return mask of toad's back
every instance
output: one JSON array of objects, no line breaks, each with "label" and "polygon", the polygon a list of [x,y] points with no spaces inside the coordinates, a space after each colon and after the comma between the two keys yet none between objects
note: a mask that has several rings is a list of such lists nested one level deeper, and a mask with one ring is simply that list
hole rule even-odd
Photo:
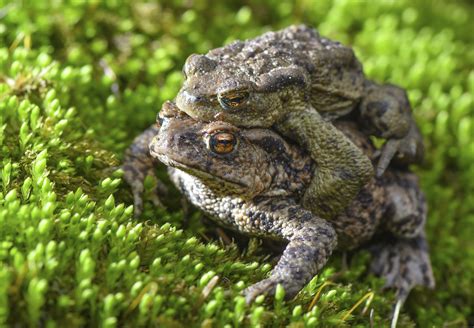
[{"label": "toad's back", "polygon": [[320,113],[336,117],[349,112],[357,103],[362,95],[365,78],[363,74],[361,63],[356,58],[352,49],[339,43],[320,36],[317,31],[303,25],[289,27],[276,32],[269,32],[251,40],[237,41],[224,47],[218,48],[210,51],[206,56],[219,63],[220,67],[226,67],[225,71],[232,71],[244,75],[257,82],[261,75],[283,67],[298,67],[307,72],[311,83],[310,95],[312,104]]}]

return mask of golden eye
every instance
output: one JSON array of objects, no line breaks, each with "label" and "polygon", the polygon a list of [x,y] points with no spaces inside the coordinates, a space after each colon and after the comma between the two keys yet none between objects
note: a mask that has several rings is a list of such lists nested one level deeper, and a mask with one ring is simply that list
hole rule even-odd
[{"label": "golden eye", "polygon": [[223,94],[219,94],[218,99],[221,105],[224,109],[231,109],[236,108],[240,106],[245,103],[245,102],[249,97],[249,93],[246,91],[240,91],[238,92],[231,92]]},{"label": "golden eye", "polygon": [[218,132],[210,136],[209,141],[209,146],[210,150],[218,154],[228,154],[232,152],[235,148],[237,144],[237,140],[234,134],[226,132]]}]

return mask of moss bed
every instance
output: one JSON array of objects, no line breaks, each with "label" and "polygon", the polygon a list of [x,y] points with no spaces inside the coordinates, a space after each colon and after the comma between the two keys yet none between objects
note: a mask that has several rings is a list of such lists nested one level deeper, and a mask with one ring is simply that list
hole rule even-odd
[{"label": "moss bed", "polygon": [[[392,82],[407,88],[426,146],[426,162],[417,170],[430,207],[427,229],[437,286],[435,291],[415,290],[408,299],[399,320],[400,327],[465,327],[474,325],[474,32],[474,6],[467,1],[299,1],[292,4],[281,0],[247,1],[172,1],[152,2],[108,0],[74,1],[0,1],[0,326],[131,326],[192,327],[287,326],[296,327],[389,326],[394,293],[382,291],[383,281],[367,274],[368,254],[362,251],[353,257],[348,270],[342,270],[341,255],[336,254],[326,268],[293,300],[284,302],[281,292],[246,307],[240,290],[264,277],[275,263],[275,254],[257,240],[229,242],[226,233],[200,219],[198,211],[186,222],[179,206],[170,206],[168,210],[154,208],[149,202],[141,219],[133,219],[132,197],[118,170],[123,153],[134,137],[153,122],[162,102],[175,96],[182,80],[181,69],[186,56],[295,23],[304,23],[317,27],[323,35],[353,46],[369,77],[380,82]],[[149,180],[146,185],[150,191],[154,182]]]}]

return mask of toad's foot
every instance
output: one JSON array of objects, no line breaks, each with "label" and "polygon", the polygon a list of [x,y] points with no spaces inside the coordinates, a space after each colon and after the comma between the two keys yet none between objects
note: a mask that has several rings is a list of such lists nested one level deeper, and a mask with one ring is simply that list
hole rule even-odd
[{"label": "toad's foot", "polygon": [[406,92],[401,88],[391,84],[379,85],[368,80],[365,87],[365,95],[359,107],[361,124],[368,130],[366,131],[375,136],[387,139],[388,141],[383,148],[376,172],[377,176],[381,176],[390,163],[393,158],[397,164],[407,165],[421,162],[423,155],[423,140],[412,115],[411,107]]},{"label": "toad's foot", "polygon": [[156,182],[156,184],[151,191],[150,199],[156,207],[164,207],[160,199],[160,195],[166,195],[167,189],[165,185],[156,178],[155,172],[156,162],[149,153],[149,148],[148,146],[153,137],[157,135],[159,129],[155,124],[135,139],[130,147],[126,151],[122,167],[124,171],[124,178],[131,188],[134,199],[134,216],[136,217],[140,216],[143,210],[143,203],[144,183],[146,176],[151,176]]},{"label": "toad's foot", "polygon": [[393,158],[395,164],[404,165],[419,163],[423,160],[424,149],[422,141],[422,138],[418,129],[413,122],[410,130],[405,137],[398,139],[389,139],[382,148],[379,160],[377,165],[376,172],[377,177],[381,177],[389,165]]},{"label": "toad's foot", "polygon": [[266,279],[254,284],[247,288],[243,291],[245,298],[247,304],[251,304],[259,295],[274,295],[276,291],[276,286],[281,283],[286,292],[286,290],[283,285],[283,281],[274,277],[269,277],[271,278]]},{"label": "toad's foot", "polygon": [[371,269],[376,275],[386,278],[385,288],[395,288],[397,292],[397,298],[403,303],[410,291],[416,286],[425,286],[432,289],[435,285],[433,274],[428,251],[428,246],[425,237],[422,235],[412,239],[396,239],[392,241],[385,241],[374,246],[371,250],[373,254],[373,259],[371,265]]},{"label": "toad's foot", "polygon": [[124,177],[128,184],[130,185],[134,199],[134,216],[139,217],[142,213],[143,209],[144,189],[144,182],[147,176],[150,176],[155,182],[155,184],[151,190],[149,195],[147,195],[147,199],[151,201],[155,207],[165,208],[159,197],[164,196],[169,192],[166,186],[160,181],[159,181],[154,172],[155,168],[153,167],[148,169],[145,163],[137,160],[133,161],[127,160],[122,167],[124,171]]}]

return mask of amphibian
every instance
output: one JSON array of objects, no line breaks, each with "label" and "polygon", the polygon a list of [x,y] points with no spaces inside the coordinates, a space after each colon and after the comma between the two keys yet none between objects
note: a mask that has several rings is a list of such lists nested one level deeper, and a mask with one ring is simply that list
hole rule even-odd
[{"label": "amphibian", "polygon": [[392,85],[379,85],[366,79],[361,65],[350,48],[320,36],[316,31],[305,26],[291,26],[280,31],[266,33],[254,39],[234,42],[224,47],[215,49],[204,55],[192,55],[187,59],[183,71],[186,79],[176,98],[178,107],[192,117],[205,122],[224,121],[239,127],[274,127],[283,137],[292,139],[309,152],[318,168],[303,200],[306,206],[313,206],[313,211],[324,218],[330,218],[344,208],[373,174],[373,168],[368,158],[328,121],[344,115],[356,109],[358,117],[371,134],[388,139],[377,166],[377,174],[381,175],[393,156],[406,164],[421,159],[423,150],[420,135],[412,118],[410,106],[404,90]]},{"label": "amphibian", "polygon": [[[387,286],[397,288],[399,299],[404,299],[410,290],[417,285],[432,287],[434,283],[424,233],[426,210],[423,194],[419,189],[416,176],[407,171],[387,170],[382,177],[372,178],[340,214],[328,220],[323,219],[302,205],[302,200],[315,172],[318,168],[310,156],[298,146],[290,144],[272,130],[258,128],[242,129],[223,122],[203,123],[184,116],[173,117],[173,107],[169,105],[163,112],[167,114],[157,135],[157,126],[137,139],[127,157],[125,171],[130,177],[149,170],[153,162],[145,160],[136,160],[140,157],[157,158],[168,166],[171,179],[193,204],[214,218],[216,222],[246,234],[287,241],[287,245],[278,263],[268,278],[246,289],[245,293],[248,303],[261,293],[274,293],[277,284],[282,284],[288,297],[294,296],[325,264],[334,249],[353,249],[369,241],[377,234],[388,234],[392,240],[384,239],[372,249],[375,254],[371,267],[374,272],[385,277]],[[340,128],[368,157],[373,158],[375,149],[369,141],[349,123],[338,123]],[[149,143],[150,154],[143,151]],[[135,171],[129,171],[126,167],[133,167]]]}]

